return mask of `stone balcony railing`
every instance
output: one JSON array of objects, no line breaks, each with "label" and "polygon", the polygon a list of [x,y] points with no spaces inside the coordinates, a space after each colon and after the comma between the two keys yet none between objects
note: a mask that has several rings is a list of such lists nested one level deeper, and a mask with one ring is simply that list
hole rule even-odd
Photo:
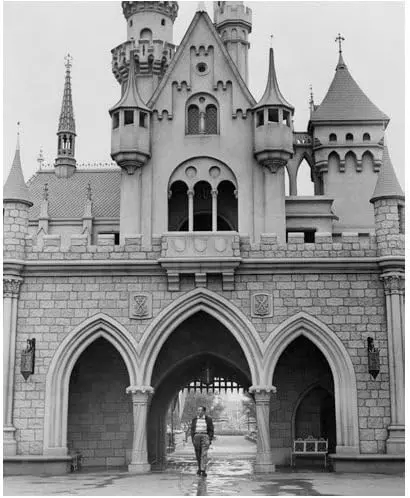
[{"label": "stone balcony railing", "polygon": [[162,235],[161,257],[159,262],[167,271],[169,285],[171,281],[176,291],[179,287],[179,275],[185,273],[195,274],[197,286],[206,285],[206,274],[222,274],[224,290],[228,290],[233,286],[234,270],[240,263],[240,241],[238,232],[170,232]]}]

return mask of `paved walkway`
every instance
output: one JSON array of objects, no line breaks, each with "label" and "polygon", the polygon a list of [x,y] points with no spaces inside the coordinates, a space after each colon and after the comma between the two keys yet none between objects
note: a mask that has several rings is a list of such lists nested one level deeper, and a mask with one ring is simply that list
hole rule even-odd
[{"label": "paved walkway", "polygon": [[[155,472],[144,475],[130,475],[125,469],[105,471],[82,472],[60,476],[39,477],[35,476],[11,476],[4,478],[3,495],[8,496],[14,495],[47,496],[51,495],[104,496],[227,496],[293,496],[298,495],[319,496],[323,495],[330,496],[342,495],[349,496],[391,496],[404,495],[404,477],[375,474],[339,474],[317,471],[313,472],[299,471],[279,471],[267,476],[253,475],[253,455],[239,457],[226,452],[242,446],[241,440],[221,438],[215,442],[214,450],[210,452],[210,460],[207,478],[197,478],[196,473],[196,464],[192,448],[189,444],[178,447],[165,472]],[[255,452],[254,445],[249,446],[247,441],[244,445],[248,450]]]}]

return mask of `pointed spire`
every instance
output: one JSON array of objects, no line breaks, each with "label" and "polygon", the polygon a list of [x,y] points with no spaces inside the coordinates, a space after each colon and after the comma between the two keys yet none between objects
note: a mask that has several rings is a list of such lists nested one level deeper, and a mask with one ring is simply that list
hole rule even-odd
[{"label": "pointed spire", "polygon": [[316,106],[311,115],[311,122],[330,121],[379,121],[383,122],[387,125],[389,117],[380,110],[377,106],[372,103],[352,77],[343,59],[342,50],[342,42],[345,39],[339,34],[335,40],[339,45],[339,58],[334,77],[326,95],[320,105]]},{"label": "pointed spire", "polygon": [[374,203],[376,200],[388,198],[394,198],[404,200],[404,193],[399,183],[393,167],[387,145],[385,143],[383,151],[382,164],[373,195],[369,202]]},{"label": "pointed spire", "polygon": [[65,77],[65,81],[62,104],[60,116],[59,121],[58,132],[66,132],[76,134],[74,115],[72,99],[71,78],[72,56],[68,53],[65,59],[66,63],[65,64],[66,70]]},{"label": "pointed spire", "polygon": [[130,60],[128,78],[126,86],[124,93],[118,103],[110,109],[110,113],[119,108],[137,108],[145,110],[149,112],[151,111],[146,105],[139,94],[136,77],[135,56],[135,52],[133,49],[130,53]]},{"label": "pointed spire", "polygon": [[24,180],[21,163],[20,154],[20,132],[19,128],[20,122],[18,122],[18,127],[16,149],[14,159],[6,182],[3,188],[3,202],[20,202],[32,206],[33,204],[30,200],[30,195],[29,190]]},{"label": "pointed spire", "polygon": [[279,105],[284,106],[293,110],[293,106],[284,98],[280,91],[276,75],[275,67],[274,62],[274,52],[271,46],[269,53],[269,70],[267,83],[265,91],[261,99],[253,108],[254,109],[267,105]]}]

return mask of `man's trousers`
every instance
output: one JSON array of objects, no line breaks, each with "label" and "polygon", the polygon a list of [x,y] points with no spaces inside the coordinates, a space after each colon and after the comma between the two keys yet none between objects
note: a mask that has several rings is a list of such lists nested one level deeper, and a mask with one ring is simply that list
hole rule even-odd
[{"label": "man's trousers", "polygon": [[210,444],[209,436],[206,434],[195,434],[193,439],[193,443],[195,450],[196,457],[198,464],[198,469],[201,471],[206,471],[206,466],[208,458],[207,454]]}]

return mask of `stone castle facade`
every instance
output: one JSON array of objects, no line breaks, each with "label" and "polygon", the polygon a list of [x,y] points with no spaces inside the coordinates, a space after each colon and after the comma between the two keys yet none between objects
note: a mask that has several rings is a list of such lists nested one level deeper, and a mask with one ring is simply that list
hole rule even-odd
[{"label": "stone castle facade", "polygon": [[[166,410],[178,391],[208,370],[218,377],[233,380],[254,395],[258,428],[257,472],[272,472],[276,465],[289,465],[293,439],[309,435],[328,439],[335,470],[387,469],[404,464],[404,194],[396,178],[383,135],[390,119],[369,100],[351,76],[340,49],[334,79],[320,106],[312,103],[307,131],[293,130],[293,108],[280,91],[271,48],[265,94],[257,103],[247,87],[252,11],[241,2],[214,2],[214,23],[200,6],[178,48],[173,42],[172,28],[178,12],[178,2],[121,2],[127,25],[127,41],[112,50],[112,70],[121,87],[120,101],[111,108],[113,168],[80,169],[75,158],[76,133],[71,93],[71,60],[67,60],[62,108],[58,128],[58,151],[53,169],[40,169],[26,185],[21,170],[19,144],[4,190],[4,418],[3,441],[5,472],[64,472],[73,454],[80,452],[85,466],[127,466],[132,473],[145,472],[165,463]],[[315,196],[297,196],[297,174],[303,160],[309,164]],[[285,191],[285,175],[289,183],[289,196]]]}]

